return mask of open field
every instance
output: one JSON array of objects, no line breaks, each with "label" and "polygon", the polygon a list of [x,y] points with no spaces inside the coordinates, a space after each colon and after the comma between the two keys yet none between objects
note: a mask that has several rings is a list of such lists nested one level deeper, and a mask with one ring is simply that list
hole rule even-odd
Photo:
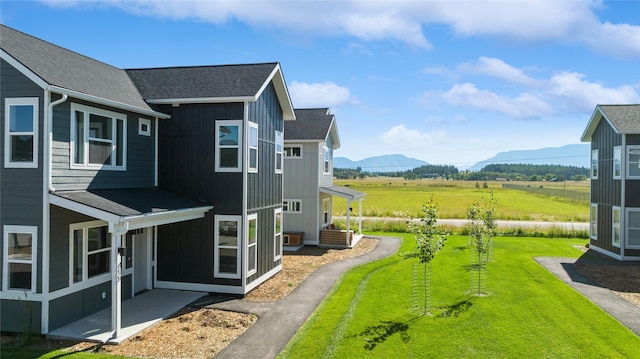
[{"label": "open field", "polygon": [[[640,338],[587,299],[540,266],[533,258],[539,256],[579,257],[583,252],[575,248],[585,242],[571,239],[548,239],[496,237],[494,260],[488,264],[486,283],[488,295],[478,297],[471,293],[473,271],[469,271],[470,255],[467,236],[455,236],[450,238],[442,252],[436,256],[432,265],[432,309],[427,316],[415,309],[412,288],[415,260],[404,260],[396,256],[356,268],[346,274],[315,313],[303,326],[279,358],[358,358],[362,357],[381,358],[623,358],[638,357]],[[412,235],[406,235],[402,249],[409,250],[414,246]]]},{"label": "open field", "polygon": [[[469,204],[481,201],[483,197],[487,198],[492,191],[498,202],[498,219],[508,220],[577,222],[589,222],[589,204],[564,198],[531,193],[516,189],[502,187],[503,182],[490,181],[477,183],[480,188],[476,188],[476,182],[472,181],[419,180],[407,181],[400,178],[378,178],[358,180],[334,180],[335,184],[361,191],[367,194],[363,204],[363,217],[415,217],[419,215],[421,206],[432,197],[438,208],[438,216],[443,219],[466,218],[466,209]],[[561,183],[555,182],[516,182],[518,184],[589,192],[589,181]],[[346,200],[334,197],[333,214],[337,216],[344,216],[346,212]]]}]

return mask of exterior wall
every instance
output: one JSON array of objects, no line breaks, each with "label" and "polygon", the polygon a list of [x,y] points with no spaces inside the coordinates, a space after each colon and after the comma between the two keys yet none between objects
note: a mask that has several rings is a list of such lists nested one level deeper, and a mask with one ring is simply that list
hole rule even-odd
[{"label": "exterior wall", "polygon": [[3,332],[20,332],[29,331],[39,333],[41,324],[42,307],[41,302],[18,300],[0,300],[0,327]]},{"label": "exterior wall", "polygon": [[[73,190],[119,188],[133,188],[152,187],[155,183],[155,119],[128,111],[112,108],[75,99],[70,98],[66,101],[54,107],[53,114],[52,180],[55,190]],[[126,171],[116,170],[71,169],[70,147],[71,135],[71,103],[79,104],[120,113],[126,114],[126,130],[127,134],[126,155]],[[151,119],[151,136],[143,136],[138,134],[138,122],[139,118]]]},{"label": "exterior wall", "polygon": [[[627,179],[625,185],[625,203],[627,207],[640,207],[640,180],[636,179]],[[626,142],[627,145],[640,145],[640,135],[627,135]],[[626,155],[623,150],[623,157]]]}]

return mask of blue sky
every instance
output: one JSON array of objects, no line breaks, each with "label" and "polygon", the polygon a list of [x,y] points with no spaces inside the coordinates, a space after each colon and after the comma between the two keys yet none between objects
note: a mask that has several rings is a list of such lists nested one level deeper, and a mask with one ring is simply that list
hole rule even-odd
[{"label": "blue sky", "polygon": [[640,103],[640,1],[374,1],[142,1],[0,1],[0,21],[6,25],[77,52],[121,68],[159,67],[269,62],[280,61],[295,108],[328,107],[336,115],[342,147],[333,155],[357,160],[372,156],[398,153],[435,164],[451,164],[464,168],[503,151],[556,147],[580,142],[580,137],[597,104]]}]

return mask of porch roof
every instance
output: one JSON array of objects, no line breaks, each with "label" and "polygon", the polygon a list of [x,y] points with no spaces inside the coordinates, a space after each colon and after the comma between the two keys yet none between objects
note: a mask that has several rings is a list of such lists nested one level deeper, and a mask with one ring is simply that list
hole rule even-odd
[{"label": "porch roof", "polygon": [[357,191],[346,187],[333,185],[331,186],[322,186],[319,188],[320,192],[345,198],[351,201],[356,199],[360,199],[364,197],[367,193]]},{"label": "porch roof", "polygon": [[110,189],[67,191],[57,191],[49,195],[50,203],[64,208],[115,224],[125,224],[129,230],[189,220],[203,217],[206,212],[214,207],[198,200],[156,188],[134,188],[132,189]]}]

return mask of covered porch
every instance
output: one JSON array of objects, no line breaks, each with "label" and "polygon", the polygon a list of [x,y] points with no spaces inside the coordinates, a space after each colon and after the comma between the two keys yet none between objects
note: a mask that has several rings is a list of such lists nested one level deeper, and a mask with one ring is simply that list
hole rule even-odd
[{"label": "covered porch", "polygon": [[[328,228],[322,229],[320,235],[320,246],[327,246],[352,248],[363,238],[362,229],[362,201],[367,193],[357,191],[346,187],[333,185],[331,186],[323,186],[319,188],[319,192],[334,196],[338,196],[346,199],[346,227],[344,230]],[[358,206],[357,217],[355,217],[355,227],[352,223],[352,210],[353,212],[352,202],[357,202]]]}]

